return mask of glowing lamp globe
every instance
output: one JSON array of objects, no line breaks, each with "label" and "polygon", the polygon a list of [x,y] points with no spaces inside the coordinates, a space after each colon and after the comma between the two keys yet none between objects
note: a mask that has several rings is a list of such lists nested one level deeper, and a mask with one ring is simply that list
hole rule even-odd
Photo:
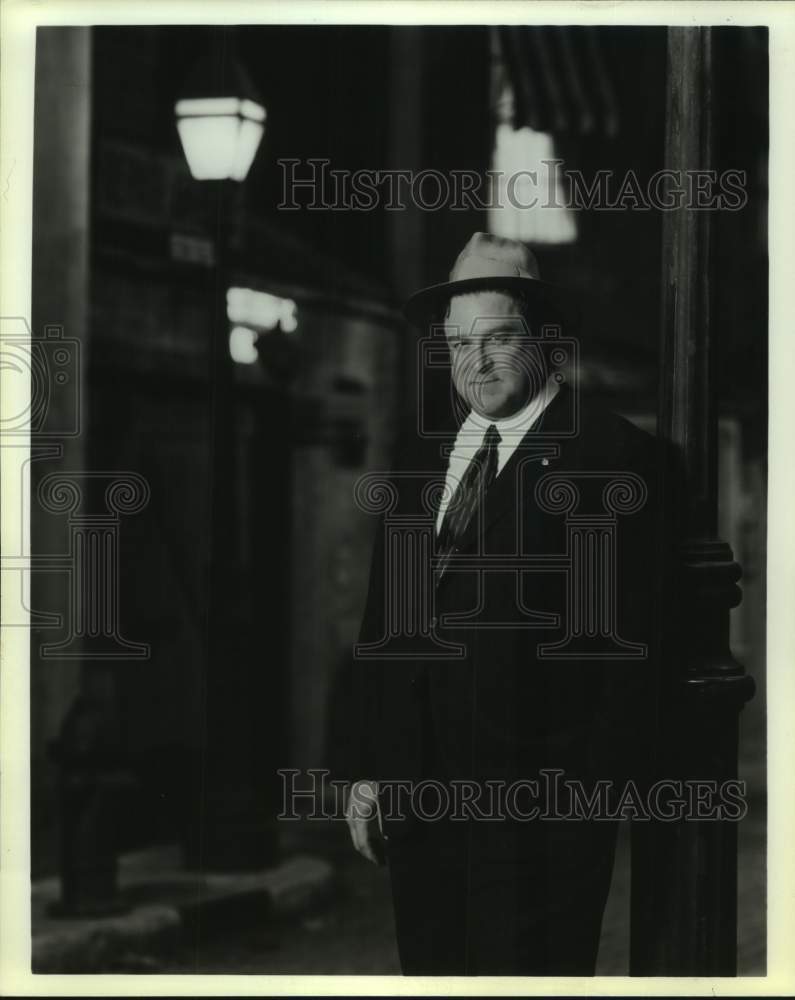
[{"label": "glowing lamp globe", "polygon": [[182,98],[176,104],[177,129],[190,172],[195,180],[244,180],[252,163],[264,133],[266,112],[263,106],[250,99],[233,97]]}]

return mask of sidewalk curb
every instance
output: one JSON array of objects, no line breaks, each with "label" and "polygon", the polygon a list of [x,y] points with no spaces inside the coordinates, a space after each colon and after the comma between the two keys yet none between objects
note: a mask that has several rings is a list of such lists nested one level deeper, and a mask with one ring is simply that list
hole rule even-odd
[{"label": "sidewalk curb", "polygon": [[294,854],[270,869],[255,872],[203,873],[182,870],[168,848],[125,856],[120,862],[120,895],[133,905],[125,914],[98,918],[55,919],[47,914],[47,907],[60,896],[59,882],[55,877],[33,884],[33,916],[32,969],[34,973],[65,973],[114,971],[114,966],[140,966],[140,971],[156,971],[155,955],[162,955],[174,947],[191,927],[211,925],[214,918],[224,921],[293,916],[320,902],[330,890],[335,872],[330,862],[310,854]]}]

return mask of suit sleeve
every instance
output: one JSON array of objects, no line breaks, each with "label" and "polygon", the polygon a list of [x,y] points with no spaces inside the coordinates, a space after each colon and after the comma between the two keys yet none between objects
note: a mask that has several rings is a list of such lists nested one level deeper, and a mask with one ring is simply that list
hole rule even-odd
[{"label": "suit sleeve", "polygon": [[[381,673],[378,660],[358,657],[355,647],[353,652],[351,696],[349,700],[348,723],[348,744],[346,758],[346,769],[348,780],[377,780],[377,736],[381,705]],[[382,515],[377,522],[373,542],[367,594],[356,646],[374,643],[383,638],[385,626],[385,596],[384,521]]]},{"label": "suit sleeve", "polygon": [[[349,780],[379,780],[379,771],[382,707],[384,696],[384,664],[376,658],[359,658],[354,648],[353,656],[351,695],[349,699],[346,769]],[[385,514],[377,518],[373,539],[368,588],[359,633],[357,645],[374,644],[384,638],[386,631],[386,576],[388,568],[385,552]],[[415,440],[413,429],[408,428],[399,433],[394,444],[391,482],[396,491],[397,484],[393,477],[402,469],[413,467]]]}]

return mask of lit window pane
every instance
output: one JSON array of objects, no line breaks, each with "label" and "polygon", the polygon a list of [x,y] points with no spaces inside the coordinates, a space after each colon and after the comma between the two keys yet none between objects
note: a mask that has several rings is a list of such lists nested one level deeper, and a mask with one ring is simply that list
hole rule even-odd
[{"label": "lit window pane", "polygon": [[252,364],[257,362],[258,358],[256,343],[258,335],[254,330],[240,326],[236,326],[229,333],[229,349],[230,355],[235,362],[242,364]]},{"label": "lit window pane", "polygon": [[496,129],[492,165],[497,188],[489,214],[489,229],[494,235],[535,243],[558,244],[570,243],[576,240],[577,234],[575,217],[566,204],[566,192],[559,164],[555,163],[556,158],[552,136],[526,127],[515,129],[508,123],[499,123]]},{"label": "lit window pane", "polygon": [[227,290],[227,316],[232,323],[246,324],[260,330],[273,330],[279,327],[285,334],[297,330],[297,305],[292,299],[284,298],[262,291],[247,288],[233,287]]}]

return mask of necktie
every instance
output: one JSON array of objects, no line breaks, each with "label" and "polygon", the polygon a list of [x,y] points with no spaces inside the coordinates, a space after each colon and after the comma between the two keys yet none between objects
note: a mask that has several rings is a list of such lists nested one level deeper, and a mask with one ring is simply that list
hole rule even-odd
[{"label": "necktie", "polygon": [[498,447],[501,437],[495,426],[489,425],[483,443],[473,457],[466,469],[457,487],[446,511],[439,534],[437,552],[439,559],[435,574],[436,584],[444,573],[450,559],[489,487],[496,477],[498,462]]}]

